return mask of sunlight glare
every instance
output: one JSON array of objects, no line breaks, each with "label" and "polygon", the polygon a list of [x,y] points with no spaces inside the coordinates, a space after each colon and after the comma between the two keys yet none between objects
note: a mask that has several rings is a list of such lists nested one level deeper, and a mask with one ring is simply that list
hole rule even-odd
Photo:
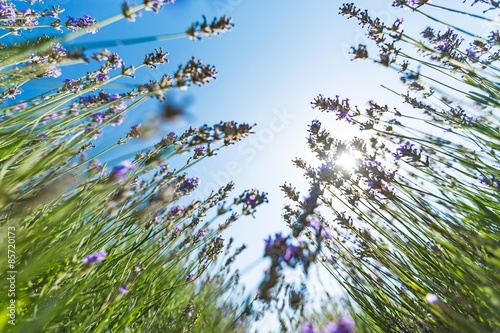
[{"label": "sunlight glare", "polygon": [[355,168],[356,164],[356,157],[351,153],[343,153],[336,161],[341,167],[347,170],[351,170]]}]

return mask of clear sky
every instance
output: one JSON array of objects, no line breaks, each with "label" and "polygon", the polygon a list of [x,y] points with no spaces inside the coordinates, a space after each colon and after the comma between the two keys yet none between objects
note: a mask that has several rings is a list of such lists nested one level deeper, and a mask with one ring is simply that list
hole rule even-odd
[{"label": "clear sky", "polygon": [[[369,62],[353,62],[347,53],[350,46],[367,42],[362,28],[355,22],[338,15],[339,1],[323,0],[310,1],[216,0],[178,0],[176,4],[163,9],[159,14],[146,13],[134,23],[123,21],[101,30],[98,34],[87,36],[77,41],[119,39],[185,31],[190,24],[206,15],[208,19],[226,14],[234,18],[234,31],[197,42],[184,39],[159,43],[149,43],[128,47],[111,48],[119,53],[128,65],[140,63],[145,53],[159,46],[170,52],[170,64],[162,67],[155,73],[145,71],[137,73],[136,83],[143,83],[166,72],[171,74],[179,64],[184,63],[193,55],[207,63],[215,65],[219,73],[218,78],[207,86],[169,95],[176,100],[191,98],[192,102],[187,109],[189,115],[179,122],[162,125],[162,132],[150,140],[137,141],[136,145],[143,147],[153,144],[163,135],[173,130],[179,133],[188,126],[211,125],[223,120],[234,120],[239,122],[258,123],[253,136],[190,169],[190,173],[201,177],[200,193],[207,193],[216,186],[223,186],[227,180],[235,180],[237,187],[234,196],[248,188],[256,188],[269,193],[270,204],[259,208],[255,219],[243,219],[229,231],[238,243],[246,243],[249,247],[240,260],[241,268],[263,256],[263,240],[269,234],[280,230],[289,233],[281,217],[281,209],[285,201],[278,187],[285,182],[290,182],[302,190],[307,188],[302,172],[293,167],[291,160],[295,157],[310,157],[306,147],[307,126],[312,119],[318,118],[330,124],[331,131],[342,137],[352,134],[350,129],[311,109],[309,104],[317,94],[347,97],[362,106],[372,98],[388,104],[393,97],[379,85],[398,86],[398,78],[396,74]],[[86,0],[83,5],[81,1],[56,1],[68,10],[64,15],[80,16],[87,14],[101,20],[120,10],[121,1]],[[115,142],[117,137],[123,136],[134,123],[145,123],[150,113],[159,110],[159,104],[152,100],[130,114],[123,126],[109,129],[97,143]],[[397,11],[390,7],[391,1],[358,1],[359,6],[369,6],[373,13],[389,23],[395,20]],[[265,264],[257,267],[243,279],[251,288],[258,284]]]}]

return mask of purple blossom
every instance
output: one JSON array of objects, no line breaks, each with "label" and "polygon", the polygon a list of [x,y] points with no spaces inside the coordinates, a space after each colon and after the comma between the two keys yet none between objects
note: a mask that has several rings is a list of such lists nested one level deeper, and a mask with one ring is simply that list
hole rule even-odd
[{"label": "purple blossom", "polygon": [[103,73],[98,73],[96,76],[97,83],[98,82],[104,82],[109,80],[109,76],[107,74]]},{"label": "purple blossom", "polygon": [[310,221],[309,224],[313,229],[318,230],[322,227],[322,223],[321,222],[317,217],[313,217]]},{"label": "purple blossom", "polygon": [[43,76],[48,77],[52,77],[56,78],[62,75],[62,72],[60,68],[55,66],[53,68],[46,71],[45,72],[43,75]]},{"label": "purple blossom", "polygon": [[193,281],[194,279],[194,275],[192,274],[188,274],[186,278],[186,281],[190,282],[188,281]]},{"label": "purple blossom", "polygon": [[82,259],[82,264],[86,265],[89,264],[96,264],[100,262],[106,258],[107,254],[108,253],[104,250],[100,250],[102,251],[98,251],[86,256]]},{"label": "purple blossom", "polygon": [[165,174],[166,173],[168,169],[168,165],[164,164],[161,164],[160,167],[160,172],[161,174]]},{"label": "purple blossom", "polygon": [[339,318],[337,322],[331,322],[326,326],[324,328],[322,332],[323,333],[355,333],[355,323],[352,317],[347,315],[348,316],[343,316]]},{"label": "purple blossom", "polygon": [[75,93],[83,89],[83,85],[80,80],[66,79],[65,79],[63,87],[64,90],[68,90],[74,93]]},{"label": "purple blossom", "polygon": [[124,294],[128,292],[129,287],[126,283],[125,285],[123,285],[119,288],[118,292],[120,293],[118,294]]},{"label": "purple blossom", "polygon": [[308,322],[304,324],[301,329],[301,333],[314,333],[316,332],[312,323],[310,322]]},{"label": "purple blossom", "polygon": [[248,192],[250,193],[247,193],[243,201],[244,201],[245,204],[253,207],[255,206],[257,202],[257,198],[255,193]]},{"label": "purple blossom", "polygon": [[409,157],[414,161],[419,161],[421,157],[421,155],[420,151],[413,147],[416,146],[409,141],[404,142],[406,143],[400,145],[396,150],[396,153],[394,154],[393,155],[397,161],[403,157]]},{"label": "purple blossom", "polygon": [[129,133],[128,132],[126,138],[140,138],[141,136],[141,132],[140,130],[141,124],[137,124],[132,126],[131,125]]},{"label": "purple blossom", "polygon": [[349,123],[351,120],[351,116],[349,115],[350,111],[349,99],[342,99],[341,101],[338,95],[334,99],[330,98],[326,98],[321,94],[311,103],[313,108],[320,108],[321,111],[332,112],[336,114],[337,120],[346,119]]},{"label": "purple blossom", "polygon": [[288,237],[283,237],[281,232],[275,234],[275,238],[276,239],[272,240],[271,236],[267,236],[269,237],[264,241],[265,243],[266,252],[269,251],[271,251],[273,247],[276,248],[278,248],[287,243]]},{"label": "purple blossom", "polygon": [[468,48],[466,49],[466,53],[469,59],[470,59],[474,62],[477,62],[478,60],[478,56],[477,52],[472,49]]},{"label": "purple blossom", "polygon": [[207,148],[204,146],[198,146],[194,148],[194,157],[197,158],[195,157],[205,156]]},{"label": "purple blossom", "polygon": [[112,127],[113,126],[118,126],[122,124],[124,120],[125,119],[121,116],[120,116],[110,123]]},{"label": "purple blossom", "polygon": [[86,96],[80,96],[78,100],[78,104],[79,103],[84,106],[87,106],[93,104],[97,102],[97,98],[93,95],[88,95]]},{"label": "purple blossom", "polygon": [[127,108],[127,104],[122,100],[121,100],[116,104],[111,106],[110,109],[111,111],[116,112],[122,112]]},{"label": "purple blossom", "polygon": [[97,28],[92,28],[91,26],[95,24],[97,21],[93,18],[87,15],[84,16],[84,17],[76,19],[76,18],[69,16],[65,24],[68,29],[72,31],[77,31],[81,29],[86,28],[87,32],[91,32],[93,34],[97,32]]},{"label": "purple blossom", "polygon": [[169,215],[173,217],[179,217],[183,215],[184,211],[184,207],[183,207],[180,205],[176,205],[172,207],[169,212]]},{"label": "purple blossom", "polygon": [[301,240],[298,245],[289,244],[289,240],[290,236],[284,238],[281,233],[276,233],[274,240],[270,235],[265,241],[265,256],[270,258],[275,263],[284,262],[291,267],[295,267],[299,263],[303,263],[306,268],[310,261],[309,256],[308,247],[306,243]]},{"label": "purple blossom", "polygon": [[175,3],[175,0],[145,0],[144,3],[146,7],[145,6],[145,10],[151,11],[151,10],[155,12],[156,13],[164,6],[166,5]]},{"label": "purple blossom", "polygon": [[0,18],[16,19],[16,9],[14,5],[14,4],[8,2],[4,3],[0,2]]},{"label": "purple blossom", "polygon": [[28,106],[28,104],[24,102],[22,102],[13,106],[12,111],[18,111],[26,109]]},{"label": "purple blossom", "polygon": [[285,251],[282,257],[285,262],[288,263],[295,257],[297,256],[299,248],[297,246],[291,245],[290,245]]},{"label": "purple blossom", "polygon": [[194,176],[196,177],[188,178],[187,178],[180,184],[179,189],[180,191],[184,193],[188,193],[195,189],[198,185],[200,181],[199,178],[199,177]]},{"label": "purple blossom", "polygon": [[[115,94],[109,95],[108,96],[109,101],[113,101],[118,100],[121,98],[121,95],[116,93]],[[105,93],[101,91],[101,93],[105,94]]]},{"label": "purple blossom", "polygon": [[114,68],[121,68],[124,63],[123,61],[116,52],[114,52],[109,56],[108,61],[108,63]]},{"label": "purple blossom", "polygon": [[119,165],[114,167],[112,171],[112,176],[116,177],[121,181],[125,180],[126,175],[129,171],[134,170],[137,166],[131,162],[127,160],[125,160]]},{"label": "purple blossom", "polygon": [[318,120],[313,120],[311,123],[310,128],[310,132],[314,134],[317,134],[321,128],[321,122]]},{"label": "purple blossom", "polygon": [[493,175],[491,175],[491,178],[488,178],[482,175],[478,178],[478,180],[479,182],[488,186],[491,187],[495,186],[498,189],[500,189],[500,180],[498,179]]},{"label": "purple blossom", "polygon": [[206,235],[206,230],[204,229],[200,229],[198,232],[198,237],[202,237]]},{"label": "purple blossom", "polygon": [[99,112],[93,115],[93,121],[97,123],[98,124],[102,124],[103,120],[104,120],[104,116],[102,112]]}]

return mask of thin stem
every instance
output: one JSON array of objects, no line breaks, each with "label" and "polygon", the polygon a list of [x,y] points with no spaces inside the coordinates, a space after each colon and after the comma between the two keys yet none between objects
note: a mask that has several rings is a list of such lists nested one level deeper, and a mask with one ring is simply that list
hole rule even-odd
[{"label": "thin stem", "polygon": [[86,51],[87,50],[110,47],[115,47],[131,45],[144,43],[156,41],[161,41],[172,40],[188,36],[185,32],[180,33],[176,33],[164,35],[150,36],[117,40],[109,40],[103,41],[82,43],[76,44],[68,44],[64,46],[71,47],[80,48],[85,47]]}]

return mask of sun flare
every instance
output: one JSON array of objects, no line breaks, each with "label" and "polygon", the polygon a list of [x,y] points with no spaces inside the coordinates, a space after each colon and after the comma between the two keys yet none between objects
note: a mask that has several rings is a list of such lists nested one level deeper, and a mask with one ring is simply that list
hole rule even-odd
[{"label": "sun flare", "polygon": [[350,153],[342,153],[344,154],[340,155],[336,161],[338,165],[347,170],[351,170],[355,168],[357,163],[357,158],[354,154]]}]

